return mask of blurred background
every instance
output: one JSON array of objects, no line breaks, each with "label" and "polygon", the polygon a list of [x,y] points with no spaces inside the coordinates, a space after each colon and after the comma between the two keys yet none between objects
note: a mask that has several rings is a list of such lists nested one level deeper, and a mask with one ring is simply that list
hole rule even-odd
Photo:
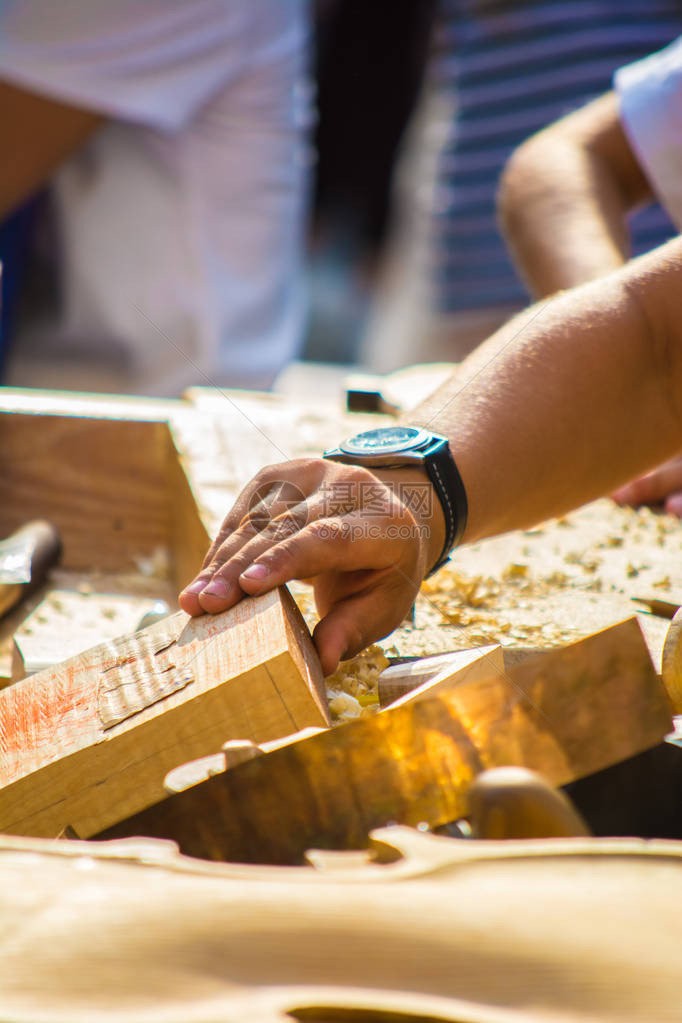
[{"label": "blurred background", "polygon": [[[262,0],[248,4],[200,0],[162,5],[146,0],[122,0],[113,12],[100,0],[66,0],[47,15],[34,0],[6,0],[0,11],[0,117],[9,151],[20,155],[0,186],[0,253],[3,262],[2,379],[3,384],[176,395],[192,384],[280,389],[295,393],[340,380],[354,367],[386,372],[415,362],[457,361],[529,300],[496,228],[495,195],[498,177],[512,149],[534,132],[610,88],[613,70],[669,43],[682,32],[682,3],[671,0],[533,0],[394,0],[369,4],[360,0]],[[676,233],[659,207],[648,207],[632,219],[632,251],[645,251]]]}]

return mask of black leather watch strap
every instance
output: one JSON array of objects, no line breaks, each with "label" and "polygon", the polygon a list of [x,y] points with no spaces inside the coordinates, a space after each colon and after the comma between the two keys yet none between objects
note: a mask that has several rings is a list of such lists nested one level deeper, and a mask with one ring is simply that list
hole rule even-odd
[{"label": "black leather watch strap", "polygon": [[462,480],[452,455],[447,439],[434,435],[432,444],[424,453],[424,465],[440,501],[443,509],[445,525],[445,536],[443,548],[440,556],[428,574],[434,574],[449,558],[451,550],[459,543],[466,527],[468,508],[466,493]]}]

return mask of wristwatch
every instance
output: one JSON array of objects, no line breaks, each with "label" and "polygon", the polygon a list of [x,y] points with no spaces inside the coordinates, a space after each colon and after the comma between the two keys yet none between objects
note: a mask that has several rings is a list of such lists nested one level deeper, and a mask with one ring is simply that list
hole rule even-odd
[{"label": "wristwatch", "polygon": [[468,509],[465,489],[451,452],[447,438],[421,428],[397,425],[362,432],[344,441],[336,448],[324,452],[323,457],[330,460],[372,468],[397,468],[416,465],[425,468],[442,506],[445,522],[445,542],[440,556],[429,574],[435,572],[449,559],[450,551],[460,541],[465,529]]}]

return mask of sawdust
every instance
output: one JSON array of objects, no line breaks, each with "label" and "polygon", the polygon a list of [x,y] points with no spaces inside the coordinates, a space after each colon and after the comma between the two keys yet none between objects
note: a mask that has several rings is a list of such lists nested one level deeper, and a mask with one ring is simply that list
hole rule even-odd
[{"label": "sawdust", "polygon": [[[375,711],[376,705],[368,698],[364,707],[357,698],[358,680],[368,676],[367,691],[372,692],[378,677],[376,649],[388,656],[422,656],[494,643],[542,649],[569,643],[637,613],[657,669],[668,620],[641,613],[631,598],[653,596],[682,604],[682,526],[677,519],[651,510],[622,508],[605,499],[589,505],[568,516],[458,550],[438,574],[423,583],[415,608],[415,624],[404,623],[367,654],[343,663],[327,683],[334,719],[341,720]],[[317,621],[310,589],[296,585],[293,589],[311,629]]]},{"label": "sawdust", "polygon": [[[416,603],[414,624],[405,623],[378,644],[388,656],[419,656],[490,644],[544,648],[569,643],[638,612],[630,598],[655,596],[682,604],[682,527],[676,518],[643,509],[620,508],[606,498],[556,520],[457,550],[435,577],[424,584]],[[236,411],[223,395],[200,391],[192,399],[201,415],[192,417],[187,428],[174,429],[177,444],[186,459],[210,530],[215,531],[243,483],[262,465],[282,458],[282,452],[267,442],[268,437],[286,438],[286,458],[314,454],[354,433],[392,420],[378,416],[348,415],[327,405],[322,411],[311,409],[309,395],[293,413],[291,403],[238,394]],[[656,663],[669,622],[639,613],[639,620]],[[333,692],[354,697],[355,659],[344,664],[334,676]],[[317,621],[310,589],[298,583],[291,586],[311,629]],[[235,437],[245,434],[244,415],[260,428],[249,433],[249,444],[235,443]],[[340,716],[355,708],[350,699],[336,703]]]},{"label": "sawdust", "polygon": [[372,645],[356,657],[341,663],[338,670],[326,680],[329,705],[333,721],[339,723],[346,720],[375,713],[379,709],[378,688],[378,678],[381,673],[390,663],[382,647],[378,645]]}]

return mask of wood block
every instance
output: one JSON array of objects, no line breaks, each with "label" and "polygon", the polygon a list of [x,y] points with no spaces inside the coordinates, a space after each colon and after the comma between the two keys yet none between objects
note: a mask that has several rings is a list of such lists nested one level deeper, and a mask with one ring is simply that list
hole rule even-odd
[{"label": "wood block", "polygon": [[414,408],[428,397],[453,375],[457,368],[455,363],[427,363],[413,365],[384,376],[358,373],[349,375],[346,380],[346,394],[347,408],[351,411],[373,411],[386,413],[394,416]]},{"label": "wood block", "polygon": [[496,671],[506,671],[539,654],[546,653],[548,648],[499,646],[493,645],[466,649],[425,657],[408,658],[393,664],[382,672],[378,681],[378,693],[380,706],[384,708],[410,693],[422,688],[427,681],[436,682],[436,676],[444,675],[437,680],[444,685],[450,684],[445,669],[452,669],[452,683],[458,680],[461,674],[472,681],[479,677],[491,667]]},{"label": "wood block", "polygon": [[398,415],[401,409],[383,396],[382,389],[386,383],[386,378],[378,375],[362,373],[353,373],[348,375],[345,382],[346,394],[346,406],[349,412],[381,412],[391,415]]},{"label": "wood block", "polygon": [[149,553],[156,545],[170,546],[171,512],[166,483],[170,441],[167,424],[154,422],[115,421],[108,419],[13,414],[0,416],[0,477],[3,481],[3,500],[0,504],[0,534],[9,534],[29,518],[46,517],[57,526],[64,543],[64,567],[76,569],[127,570],[136,566],[136,558]]},{"label": "wood block", "polygon": [[503,672],[505,666],[501,647],[495,644],[427,657],[392,665],[382,672],[378,680],[378,692],[380,707],[385,707],[399,700],[416,699],[462,680],[473,681],[486,677],[492,672]]},{"label": "wood block", "polygon": [[138,633],[96,647],[0,692],[0,832],[53,837],[69,824],[81,837],[89,836],[162,798],[165,773],[181,762],[216,751],[227,738],[250,738],[257,742],[275,739],[309,725],[323,726],[329,723],[319,662],[303,620],[285,588],[258,598],[247,598],[224,614],[191,619],[181,611]]},{"label": "wood block", "polygon": [[391,707],[373,717],[360,719],[261,755],[172,796],[99,837],[142,835],[174,839],[186,853],[204,858],[280,863],[300,863],[307,848],[351,849],[364,847],[370,829],[390,822],[439,826],[467,814],[467,793],[474,778],[487,768],[514,765],[540,772],[552,785],[562,785],[618,762],[656,744],[671,729],[670,707],[636,620],[631,618],[577,643],[536,656],[508,670]]},{"label": "wood block", "polygon": [[84,593],[73,590],[56,588],[50,590],[14,633],[14,651],[12,678],[14,682],[62,662],[105,642],[118,639],[122,635],[135,632],[142,617],[157,605],[151,596],[111,593]]}]

